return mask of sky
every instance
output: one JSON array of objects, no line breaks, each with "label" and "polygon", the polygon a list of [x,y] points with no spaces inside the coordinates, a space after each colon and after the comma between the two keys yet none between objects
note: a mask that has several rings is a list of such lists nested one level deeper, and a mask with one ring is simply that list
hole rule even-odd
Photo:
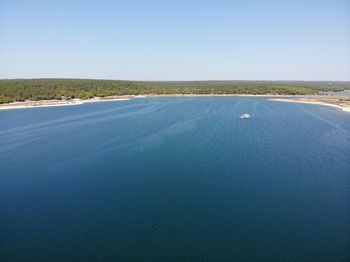
[{"label": "sky", "polygon": [[242,1],[210,0],[143,0],[108,1],[104,0],[86,0],[36,1],[0,0],[0,78],[81,78],[135,80],[319,80],[350,81],[350,0],[248,0]]}]

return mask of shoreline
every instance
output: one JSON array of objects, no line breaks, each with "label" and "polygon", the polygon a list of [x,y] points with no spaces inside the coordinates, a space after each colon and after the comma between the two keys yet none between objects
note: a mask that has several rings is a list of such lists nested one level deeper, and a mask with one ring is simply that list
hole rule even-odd
[{"label": "shoreline", "polygon": [[134,95],[116,96],[100,97],[96,97],[89,99],[84,100],[82,99],[60,100],[42,100],[34,101],[30,100],[21,102],[14,102],[10,103],[0,104],[0,110],[20,109],[33,108],[49,107],[68,106],[81,105],[87,103],[105,102],[112,101],[124,101],[136,98],[141,98],[164,97],[290,97],[293,95],[262,95],[240,94],[158,94],[150,94],[146,95]]},{"label": "shoreline", "polygon": [[83,99],[61,100],[47,100],[31,101],[15,102],[4,104],[0,104],[0,110],[23,109],[48,107],[71,106],[80,105],[88,103],[106,102],[111,101],[124,101],[132,99],[130,98],[135,98],[135,96],[112,96],[110,97],[104,97],[106,98],[99,97],[83,100]]},{"label": "shoreline", "polygon": [[310,104],[317,105],[328,106],[336,108],[341,110],[345,112],[349,112],[350,113],[350,99],[348,98],[349,100],[341,101],[339,97],[334,97],[324,96],[319,98],[311,97],[306,97],[298,98],[294,97],[286,98],[271,98],[268,100],[277,102],[296,103]]},{"label": "shoreline", "polygon": [[282,102],[312,104],[335,107],[344,111],[345,112],[350,112],[350,97],[344,97],[326,96],[318,95],[281,95],[265,94],[261,95],[243,94],[159,94],[161,95],[153,94],[149,94],[147,95],[132,95],[118,96],[96,97],[84,100],[80,99],[64,100],[45,100],[33,101],[15,102],[4,104],[0,104],[0,110],[22,109],[48,107],[68,106],[81,105],[87,103],[105,102],[112,101],[125,101],[136,98],[177,97],[249,97],[266,98],[271,101]]}]

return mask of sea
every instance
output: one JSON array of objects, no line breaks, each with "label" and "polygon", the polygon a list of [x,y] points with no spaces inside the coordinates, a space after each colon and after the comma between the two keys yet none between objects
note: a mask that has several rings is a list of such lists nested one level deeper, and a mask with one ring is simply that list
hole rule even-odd
[{"label": "sea", "polygon": [[[247,261],[350,261],[350,114],[336,108],[318,105],[276,102],[264,98],[224,97],[163,97],[159,98],[144,98],[69,106],[10,110],[0,110],[0,261]],[[239,119],[243,113],[251,114],[251,119]]]}]

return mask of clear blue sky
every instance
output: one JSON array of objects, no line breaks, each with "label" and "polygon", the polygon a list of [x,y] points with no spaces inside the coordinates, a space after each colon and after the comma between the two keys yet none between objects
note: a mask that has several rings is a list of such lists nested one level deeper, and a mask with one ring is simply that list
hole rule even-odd
[{"label": "clear blue sky", "polygon": [[244,1],[202,0],[157,1],[153,0],[95,1],[84,0],[78,1],[34,1],[0,0],[0,78],[28,78],[51,77],[92,78],[142,80],[210,80],[214,79],[289,80],[350,80],[350,0],[280,0],[272,1],[248,0]]}]

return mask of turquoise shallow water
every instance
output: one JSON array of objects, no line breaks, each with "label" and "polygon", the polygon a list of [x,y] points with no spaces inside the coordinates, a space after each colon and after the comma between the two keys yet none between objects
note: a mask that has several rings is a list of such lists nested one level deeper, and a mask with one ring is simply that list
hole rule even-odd
[{"label": "turquoise shallow water", "polygon": [[[330,107],[312,105],[272,102],[264,99],[228,98],[155,98],[51,108],[0,111],[0,261],[247,261],[350,261],[350,115]],[[252,119],[247,120],[238,119],[242,113],[251,113]]]}]

